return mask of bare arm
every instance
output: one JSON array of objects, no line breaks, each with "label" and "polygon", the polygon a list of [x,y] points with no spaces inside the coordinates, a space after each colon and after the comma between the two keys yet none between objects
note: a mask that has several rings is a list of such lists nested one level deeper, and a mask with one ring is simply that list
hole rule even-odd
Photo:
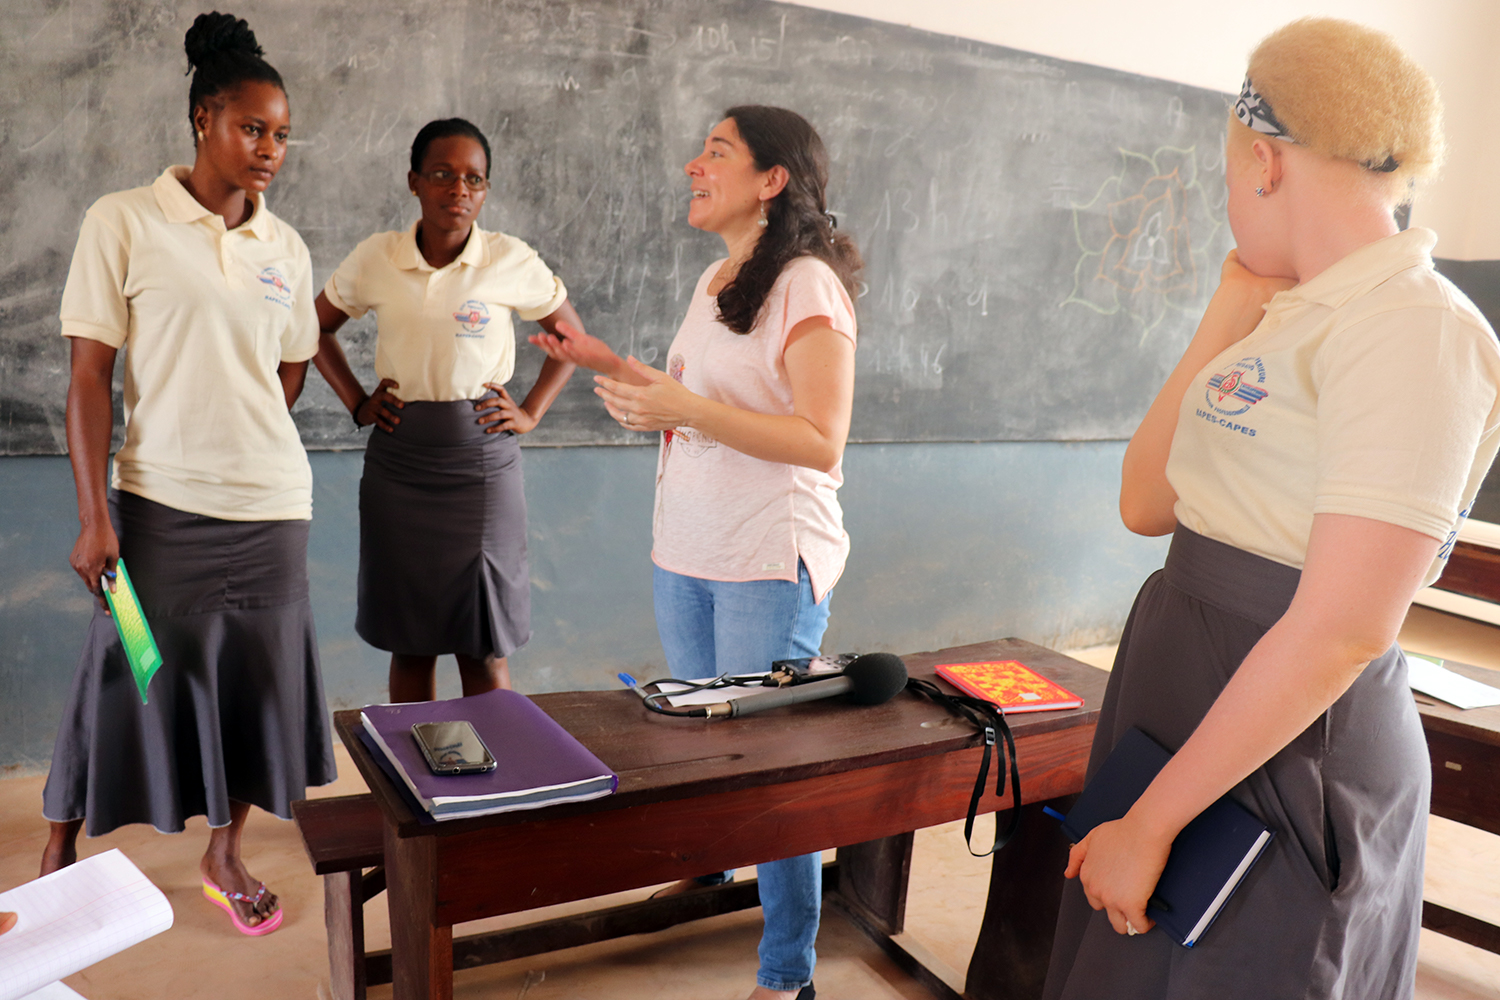
[{"label": "bare arm", "polygon": [[1120,512],[1127,529],[1142,535],[1169,534],[1175,527],[1174,505],[1177,499],[1165,471],[1182,401],[1191,381],[1212,358],[1253,331],[1263,315],[1263,307],[1276,292],[1295,284],[1288,279],[1261,278],[1241,266],[1233,250],[1222,266],[1221,280],[1187,350],[1159,392],[1128,445],[1123,461]]},{"label": "bare arm", "polygon": [[[575,364],[549,352],[531,390],[521,404],[517,405],[504,386],[486,382],[487,387],[497,392],[499,397],[483,401],[477,408],[482,414],[478,421],[481,425],[488,424],[486,434],[509,430],[521,435],[530,432],[546,413],[575,370]],[[565,300],[555,311],[537,321],[553,340],[562,340],[570,332],[575,336],[585,336],[582,322],[570,302]],[[533,343],[543,334],[530,338]],[[560,325],[564,332],[559,333]]]},{"label": "bare arm", "polygon": [[112,572],[119,557],[119,544],[109,517],[107,498],[109,453],[112,430],[111,380],[117,349],[97,341],[74,336],[71,341],[71,371],[66,412],[66,432],[77,497],[80,531],[68,561],[104,607],[100,578],[106,571]]},{"label": "bare arm", "polygon": [[304,388],[308,365],[307,361],[299,362],[281,362],[278,366],[278,378],[282,385],[283,392],[288,410],[292,409]]},{"label": "bare arm", "polygon": [[366,426],[373,422],[389,433],[401,421],[396,411],[405,406],[390,390],[400,386],[392,379],[382,379],[374,393],[366,393],[349,365],[335,334],[350,317],[329,301],[324,292],[319,292],[315,303],[320,329],[319,351],[312,361],[352,416],[357,426]]},{"label": "bare arm", "polygon": [[707,399],[688,390],[666,374],[630,358],[631,371],[650,384],[634,385],[600,376],[597,390],[612,415],[633,430],[666,430],[687,425],[750,457],[830,471],[842,457],[851,420],[854,374],[854,343],[830,326],[827,317],[809,317],[790,330],[783,357],[793,396],[793,414],[775,415],[745,410]]},{"label": "bare arm", "polygon": [[1144,911],[1174,838],[1188,822],[1287,745],[1335,702],[1369,663],[1393,644],[1413,597],[1438,550],[1439,541],[1410,529],[1351,515],[1316,514],[1301,580],[1288,612],[1256,644],[1191,737],[1122,820],[1100,826],[1073,849],[1067,875],[1080,875],[1091,904],[1108,911],[1116,930],[1124,933],[1126,919],[1139,931],[1152,926]]}]

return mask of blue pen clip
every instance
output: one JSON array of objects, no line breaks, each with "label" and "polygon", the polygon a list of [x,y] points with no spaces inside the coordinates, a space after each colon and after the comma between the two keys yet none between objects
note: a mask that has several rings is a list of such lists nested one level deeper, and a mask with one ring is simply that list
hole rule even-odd
[{"label": "blue pen clip", "polygon": [[1045,806],[1041,807],[1044,814],[1060,822],[1066,822],[1066,816],[1050,806]]}]

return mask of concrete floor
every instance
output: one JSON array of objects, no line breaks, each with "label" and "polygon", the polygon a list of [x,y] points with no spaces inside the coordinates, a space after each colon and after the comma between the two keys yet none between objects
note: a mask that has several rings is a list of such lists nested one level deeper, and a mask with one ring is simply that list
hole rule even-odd
[{"label": "concrete floor", "polygon": [[[257,813],[246,832],[247,865],[280,894],[287,916],[282,929],[263,939],[244,938],[199,894],[196,861],[207,839],[200,819],[183,836],[161,836],[147,828],[128,828],[80,845],[85,856],[118,846],[166,892],[177,914],[172,930],[72,977],[67,983],[91,1000],[157,1000],[186,997],[244,1000],[328,997],[320,882],[311,873],[292,826]],[[742,1000],[753,983],[760,914],[754,909],[664,931],[458,973],[454,992],[457,998],[661,1000]],[[990,865],[964,851],[961,822],[918,832],[908,906],[907,943],[954,983],[961,983],[982,915]],[[1500,838],[1434,819],[1429,830],[1428,898],[1500,923]],[[829,909],[819,937],[818,996],[831,1000],[922,1000],[930,995],[893,965],[862,934]],[[1500,997],[1500,957],[1423,931],[1416,996],[1421,1000],[1493,1000]],[[47,830],[38,813],[43,778],[0,780],[0,886],[11,887],[33,876]],[[1500,630],[1417,607],[1401,637],[1407,648],[1500,668]],[[645,890],[463,926],[462,933],[642,898]],[[383,896],[366,907],[369,948],[389,945]],[[346,794],[362,790],[359,777],[340,749],[340,781],[313,794]],[[1101,647],[1073,654],[1107,669],[1113,649]],[[370,990],[374,1000],[390,997],[389,986]]]}]

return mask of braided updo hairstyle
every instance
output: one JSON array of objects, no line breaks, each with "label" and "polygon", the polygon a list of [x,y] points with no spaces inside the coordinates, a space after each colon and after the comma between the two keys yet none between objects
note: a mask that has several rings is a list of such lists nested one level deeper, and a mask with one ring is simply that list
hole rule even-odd
[{"label": "braided updo hairstyle", "polygon": [[185,36],[184,45],[192,78],[189,94],[189,122],[193,129],[193,114],[198,107],[208,105],[211,99],[248,81],[271,82],[285,93],[285,86],[279,73],[263,59],[264,52],[246,21],[226,13],[213,12],[198,15]]},{"label": "braided updo hairstyle", "polygon": [[827,212],[828,156],[819,134],[802,116],[782,108],[758,105],[731,107],[724,116],[734,121],[760,172],[779,165],[789,172],[783,191],[765,204],[766,224],[749,259],[742,264],[733,280],[716,295],[720,320],[737,334],[748,334],[758,319],[770,290],[784,267],[795,258],[809,255],[828,263],[853,299],[864,261],[850,236],[834,229],[834,220]]}]

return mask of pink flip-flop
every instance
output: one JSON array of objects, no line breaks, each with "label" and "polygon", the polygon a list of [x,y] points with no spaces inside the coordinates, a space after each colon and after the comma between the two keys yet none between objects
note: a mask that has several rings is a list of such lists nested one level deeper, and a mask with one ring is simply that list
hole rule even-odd
[{"label": "pink flip-flop", "polygon": [[259,936],[271,933],[281,926],[284,912],[280,909],[256,925],[245,923],[230,900],[249,903],[253,907],[258,904],[267,892],[267,886],[261,882],[257,894],[251,896],[236,892],[224,890],[205,877],[202,884],[203,895],[228,913],[235,927],[240,933],[250,936]]}]

